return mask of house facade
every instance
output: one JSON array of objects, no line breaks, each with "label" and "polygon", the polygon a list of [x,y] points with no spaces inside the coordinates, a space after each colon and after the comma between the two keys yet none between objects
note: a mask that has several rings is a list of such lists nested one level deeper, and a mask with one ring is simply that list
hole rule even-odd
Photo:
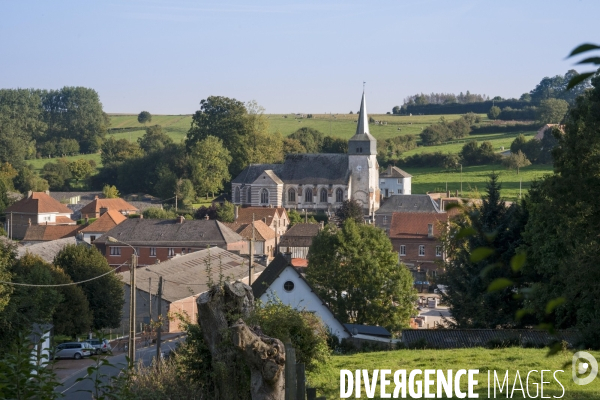
[{"label": "house facade", "polygon": [[379,176],[381,194],[383,198],[387,198],[393,195],[411,195],[411,183],[412,175],[411,175],[397,167],[390,165],[386,171]]},{"label": "house facade", "polygon": [[236,205],[262,207],[278,207],[313,210],[332,210],[340,206],[343,201],[353,198],[361,204],[366,215],[379,209],[380,194],[379,181],[379,166],[376,159],[377,149],[376,139],[369,132],[365,95],[363,93],[356,133],[348,142],[348,154],[288,154],[282,164],[253,164],[244,169],[232,182],[232,202]]},{"label": "house facade", "polygon": [[253,221],[257,221],[261,220],[270,228],[274,231],[277,237],[281,236],[287,231],[289,223],[289,218],[286,209],[282,207],[242,207],[236,206],[235,213],[235,224],[249,224]]},{"label": "house facade", "polygon": [[82,235],[82,239],[86,242],[90,244],[105,233],[109,231],[119,224],[128,218],[116,210],[108,210],[97,219],[87,226],[80,231]]},{"label": "house facade", "polygon": [[404,213],[440,213],[439,204],[428,195],[423,194],[415,195],[401,195],[395,194],[384,200],[381,206],[375,213],[375,225],[389,233],[392,220],[392,215],[399,212]]},{"label": "house facade", "polygon": [[270,260],[275,256],[277,239],[275,231],[269,227],[266,223],[261,220],[245,224],[233,223],[224,223],[232,230],[242,236],[242,238],[248,242],[248,249],[241,250],[240,254],[247,255],[250,253],[250,241],[254,240],[254,247],[253,252],[255,256],[263,256]]},{"label": "house facade", "polygon": [[281,237],[279,244],[279,253],[290,253],[293,259],[307,259],[309,249],[314,237],[316,237],[322,228],[323,227],[319,224],[300,223],[293,226]]}]

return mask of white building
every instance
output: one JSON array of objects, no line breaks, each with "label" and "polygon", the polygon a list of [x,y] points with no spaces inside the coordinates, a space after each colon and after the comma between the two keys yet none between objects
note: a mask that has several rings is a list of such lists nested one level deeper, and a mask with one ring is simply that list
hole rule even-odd
[{"label": "white building", "polygon": [[380,174],[379,181],[380,190],[384,198],[387,198],[393,195],[411,195],[411,181],[412,175],[411,175],[399,168],[390,165],[386,171]]}]

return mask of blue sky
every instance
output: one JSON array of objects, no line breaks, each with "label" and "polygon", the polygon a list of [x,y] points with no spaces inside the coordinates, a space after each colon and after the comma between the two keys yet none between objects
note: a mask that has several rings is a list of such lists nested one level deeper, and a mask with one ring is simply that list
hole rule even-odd
[{"label": "blue sky", "polygon": [[545,76],[564,74],[575,62],[564,58],[574,47],[584,42],[600,43],[598,24],[600,0],[541,0],[465,1],[461,0],[361,1],[181,1],[28,1],[0,2],[0,87],[59,88],[63,86],[84,86],[97,89],[106,112],[136,113],[144,109],[156,114],[185,114],[198,110],[199,101],[210,95],[223,95],[243,101],[255,100],[270,113],[307,112],[315,113],[356,111],[360,104],[362,82],[366,81],[368,108],[370,113],[384,113],[413,93],[472,91],[492,96],[517,97],[533,88]]}]

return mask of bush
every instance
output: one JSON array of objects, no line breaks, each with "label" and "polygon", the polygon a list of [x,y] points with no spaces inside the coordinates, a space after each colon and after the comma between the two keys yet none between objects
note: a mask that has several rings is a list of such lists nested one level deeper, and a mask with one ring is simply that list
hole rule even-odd
[{"label": "bush", "polygon": [[455,154],[444,154],[441,152],[434,152],[432,153],[426,153],[416,154],[399,161],[398,164],[401,167],[413,167],[415,168],[424,167],[455,168],[459,162],[459,157]]},{"label": "bush", "polygon": [[174,211],[164,209],[156,207],[152,207],[145,210],[144,210],[142,214],[144,218],[149,219],[174,219],[178,216],[177,215]]}]

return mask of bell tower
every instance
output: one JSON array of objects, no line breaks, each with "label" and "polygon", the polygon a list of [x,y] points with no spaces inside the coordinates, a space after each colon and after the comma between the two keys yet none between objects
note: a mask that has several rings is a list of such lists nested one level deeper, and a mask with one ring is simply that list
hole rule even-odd
[{"label": "bell tower", "polygon": [[369,133],[368,116],[366,109],[365,93],[363,91],[356,133],[349,141],[348,146],[349,167],[351,176],[351,198],[362,204],[366,215],[370,214],[379,208],[380,191],[379,188],[379,167],[376,159],[377,151],[377,140]]}]

